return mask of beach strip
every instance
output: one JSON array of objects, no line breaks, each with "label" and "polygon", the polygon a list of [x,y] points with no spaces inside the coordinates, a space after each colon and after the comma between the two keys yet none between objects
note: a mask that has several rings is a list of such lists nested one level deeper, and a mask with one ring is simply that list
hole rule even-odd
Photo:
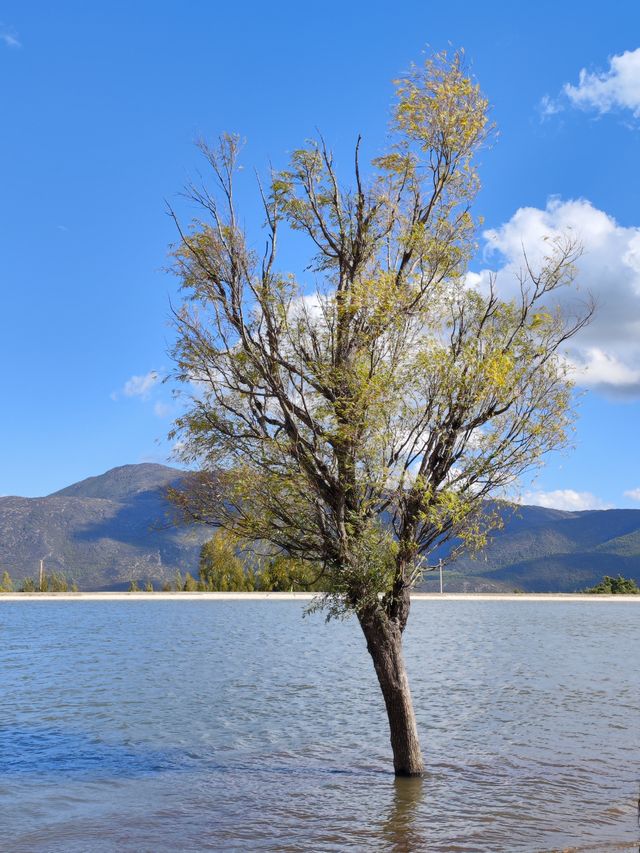
[{"label": "beach strip", "polygon": [[[294,600],[307,601],[316,597],[316,593],[298,592],[144,592],[109,591],[105,592],[16,593],[0,593],[0,602],[33,601],[156,601],[164,600],[181,601],[246,601],[259,600],[282,601]],[[505,601],[528,602],[616,602],[621,603],[636,602],[640,604],[640,595],[610,595],[575,593],[434,593],[412,592],[411,601]]]}]

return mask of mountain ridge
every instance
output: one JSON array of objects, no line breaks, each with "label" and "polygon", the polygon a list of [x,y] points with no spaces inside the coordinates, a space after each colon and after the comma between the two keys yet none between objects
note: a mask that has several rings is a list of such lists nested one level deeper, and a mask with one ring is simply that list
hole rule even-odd
[{"label": "mountain ridge", "polygon": [[170,522],[171,507],[165,496],[166,486],[178,484],[186,472],[151,462],[138,465],[119,466],[95,477],[90,477],[43,497],[32,498],[10,497],[0,498],[0,569],[9,571],[14,581],[37,574],[40,559],[44,559],[47,570],[61,573],[76,581],[81,589],[125,589],[131,581],[154,581],[157,585],[171,580],[177,571],[195,571],[202,543],[211,536],[211,531],[203,527],[177,527]]},{"label": "mountain ridge", "polygon": [[[15,581],[37,574],[41,558],[49,571],[62,572],[85,590],[126,589],[131,581],[151,581],[157,586],[173,579],[176,571],[197,573],[200,546],[213,534],[211,528],[196,525],[179,527],[171,523],[171,508],[166,498],[166,487],[178,485],[187,472],[154,462],[119,466],[97,476],[89,477],[43,497],[28,498],[16,496],[0,497],[0,571],[7,569]],[[596,584],[604,575],[623,574],[640,582],[640,510],[624,509],[569,511],[523,505],[505,513],[503,528],[494,532],[485,550],[475,557],[464,555],[445,567],[445,588],[451,591],[494,591],[571,592]],[[418,587],[424,590],[438,589],[437,573],[429,573]],[[447,548],[430,556],[431,564],[448,554]]]},{"label": "mountain ridge", "polygon": [[83,498],[100,497],[112,500],[133,495],[154,488],[166,481],[167,484],[180,479],[185,472],[172,467],[156,463],[140,463],[118,466],[107,471],[100,475],[91,476],[50,494],[46,497],[79,497]]}]

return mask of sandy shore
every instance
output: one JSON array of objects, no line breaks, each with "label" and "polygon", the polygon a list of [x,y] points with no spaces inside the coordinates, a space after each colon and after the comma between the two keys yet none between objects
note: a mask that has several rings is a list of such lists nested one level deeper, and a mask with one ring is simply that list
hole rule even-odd
[{"label": "sandy shore", "polygon": [[[222,601],[239,600],[270,600],[274,601],[291,600],[311,600],[315,595],[311,593],[293,592],[157,592],[135,592],[17,593],[0,593],[0,602],[9,601],[125,601],[186,600],[195,601],[212,600]],[[588,594],[528,593],[515,594],[509,593],[426,593],[416,592],[411,595],[412,601],[489,601],[554,602],[636,602],[640,604],[640,595],[592,595]]]}]

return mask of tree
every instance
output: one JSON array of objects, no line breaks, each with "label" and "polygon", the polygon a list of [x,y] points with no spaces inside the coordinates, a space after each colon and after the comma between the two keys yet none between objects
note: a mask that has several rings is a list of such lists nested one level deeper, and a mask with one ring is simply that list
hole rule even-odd
[{"label": "tree", "polygon": [[594,587],[584,590],[588,593],[593,594],[640,594],[640,589],[634,579],[627,579],[620,575],[615,578],[605,575],[602,581]]},{"label": "tree", "polygon": [[[352,185],[344,183],[322,138],[294,151],[288,167],[258,182],[265,220],[265,252],[245,232],[235,204],[234,185],[240,148],[238,137],[223,135],[216,146],[200,145],[210,167],[214,188],[190,186],[189,194],[204,216],[186,230],[175,218],[180,238],[173,255],[186,300],[176,312],[175,376],[193,390],[187,412],[177,420],[172,435],[180,437],[183,459],[201,470],[173,500],[188,519],[216,524],[275,553],[315,564],[332,590],[320,599],[329,616],[354,613],[362,629],[386,705],[396,775],[415,776],[424,768],[401,645],[410,609],[410,593],[430,552],[453,536],[465,546],[478,547],[497,518],[483,513],[488,495],[499,495],[548,450],[564,444],[571,419],[569,369],[560,348],[587,320],[591,307],[582,305],[573,316],[556,307],[555,293],[572,282],[579,247],[570,239],[548,240],[545,259],[537,268],[524,256],[517,299],[500,298],[495,278],[484,288],[470,286],[466,274],[476,227],[469,208],[479,186],[473,158],[491,133],[485,99],[466,71],[461,55],[439,54],[398,81],[391,148],[363,169],[360,137],[355,145]],[[302,278],[278,268],[278,239],[288,229],[307,239],[312,251],[309,269],[317,282],[312,293]]]},{"label": "tree", "polygon": [[199,577],[204,583],[206,589],[217,591],[243,591],[253,589],[252,577],[247,574],[241,560],[236,554],[236,540],[225,531],[220,530],[211,539],[203,544],[200,554],[199,569]]},{"label": "tree", "polygon": [[327,587],[327,579],[322,576],[315,567],[303,560],[279,555],[268,560],[258,573],[256,581],[258,588],[265,591],[325,591]]},{"label": "tree", "polygon": [[10,575],[8,571],[4,570],[2,576],[0,583],[0,592],[13,592],[14,588],[13,582]]},{"label": "tree", "polygon": [[64,575],[65,574],[53,572],[48,577],[48,590],[52,592],[67,592],[69,588],[68,582]]},{"label": "tree", "polygon": [[186,572],[185,577],[183,590],[187,592],[192,592],[197,591],[197,582],[189,572]]}]

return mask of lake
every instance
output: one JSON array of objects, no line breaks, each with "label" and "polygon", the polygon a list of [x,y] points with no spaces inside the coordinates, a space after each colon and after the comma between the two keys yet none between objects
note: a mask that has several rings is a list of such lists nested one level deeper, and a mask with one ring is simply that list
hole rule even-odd
[{"label": "lake", "polygon": [[303,618],[304,604],[298,601],[148,601],[0,602],[0,670],[2,674],[2,712],[0,722],[0,849],[18,853],[71,853],[195,851],[462,851],[466,853],[637,850],[640,722],[640,606],[630,602],[415,601],[404,644],[428,772],[424,780],[394,780],[383,703],[359,628],[353,620],[327,625],[320,615]]}]

